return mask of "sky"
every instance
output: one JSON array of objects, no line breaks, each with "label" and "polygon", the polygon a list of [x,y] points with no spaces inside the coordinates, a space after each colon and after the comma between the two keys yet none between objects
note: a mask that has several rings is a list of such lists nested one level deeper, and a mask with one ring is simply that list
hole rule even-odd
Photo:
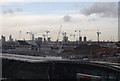
[{"label": "sky", "polygon": [[[19,34],[21,30],[21,34],[20,38],[23,39],[30,39],[30,35],[26,34],[27,30],[28,31],[32,32],[35,36],[36,38],[39,37],[43,37],[41,36],[47,33],[44,31],[50,31],[49,36],[50,36],[52,40],[57,40],[59,30],[61,25],[61,33],[66,32],[68,37],[69,37],[69,40],[74,40],[74,37],[70,36],[75,34],[76,36],[76,40],[78,40],[78,36],[79,32],[75,32],[75,30],[79,30],[81,31],[80,34],[82,37],[86,36],[87,38],[87,40],[91,40],[96,41],[97,39],[97,35],[96,33],[99,29],[100,33],[101,31],[100,40],[108,40],[117,41],[118,39],[118,7],[117,2],[75,2],[77,1],[71,2],[40,2],[42,1],[38,2],[36,1],[34,2],[8,2],[10,1],[6,2],[0,3],[0,9],[1,7],[0,14],[2,22],[0,22],[0,23],[2,26],[2,34],[7,37],[8,40],[9,35],[12,35],[14,39],[19,39]],[[60,34],[60,40],[62,40],[62,34]]]}]

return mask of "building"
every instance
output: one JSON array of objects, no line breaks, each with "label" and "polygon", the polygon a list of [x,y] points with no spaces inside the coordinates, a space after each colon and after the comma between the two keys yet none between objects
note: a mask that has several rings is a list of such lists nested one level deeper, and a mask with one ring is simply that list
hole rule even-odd
[{"label": "building", "polygon": [[1,37],[2,43],[6,41],[6,40],[5,36],[2,35]]},{"label": "building", "polygon": [[51,42],[51,38],[49,36],[48,39],[48,43]]},{"label": "building", "polygon": [[83,42],[82,41],[82,37],[80,35],[79,39],[79,43]]},{"label": "building", "polygon": [[14,48],[18,51],[32,51],[37,50],[37,44],[36,43],[31,41],[27,41],[27,42],[23,40],[18,40],[18,46],[17,46]]},{"label": "building", "polygon": [[83,42],[86,42],[87,41],[87,37],[85,37],[87,36],[83,37]]},{"label": "building", "polygon": [[9,41],[12,42],[13,40],[12,36],[10,34],[9,39]]},{"label": "building", "polygon": [[68,38],[69,37],[65,36],[63,38],[63,44],[67,44],[68,42]]}]

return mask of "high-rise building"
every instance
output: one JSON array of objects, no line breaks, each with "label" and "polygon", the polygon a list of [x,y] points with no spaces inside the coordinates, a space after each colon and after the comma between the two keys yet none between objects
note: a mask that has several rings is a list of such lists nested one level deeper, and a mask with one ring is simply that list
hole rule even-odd
[{"label": "high-rise building", "polygon": [[5,36],[2,35],[1,38],[2,42],[5,42],[6,40]]},{"label": "high-rise building", "polygon": [[32,41],[34,41],[35,37],[34,39],[34,34],[30,34],[32,35]]},{"label": "high-rise building", "polygon": [[44,43],[46,43],[46,38],[44,38]]},{"label": "high-rise building", "polygon": [[42,42],[42,37],[38,37],[38,41]]},{"label": "high-rise building", "polygon": [[63,38],[63,43],[66,44],[68,43],[68,38],[69,37],[65,36]]},{"label": "high-rise building", "polygon": [[82,37],[80,35],[79,40],[79,42],[82,42]]},{"label": "high-rise building", "polygon": [[87,36],[83,37],[83,41],[86,42],[87,41],[87,37],[85,37]]},{"label": "high-rise building", "polygon": [[12,42],[13,40],[12,36],[10,34],[9,39],[9,41]]},{"label": "high-rise building", "polygon": [[49,36],[48,38],[48,42],[51,42],[51,38]]}]

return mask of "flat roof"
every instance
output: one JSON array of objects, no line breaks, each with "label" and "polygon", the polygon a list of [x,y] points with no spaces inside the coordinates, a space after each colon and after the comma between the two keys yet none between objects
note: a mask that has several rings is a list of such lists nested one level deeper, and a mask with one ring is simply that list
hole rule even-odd
[{"label": "flat roof", "polygon": [[64,61],[68,59],[64,59],[62,57],[48,56],[43,57],[41,56],[32,56],[24,55],[10,54],[6,54],[2,53],[4,54],[0,54],[0,57],[7,59],[13,60],[11,59],[16,60],[22,61],[33,62],[39,62],[52,61],[63,61],[64,60]]},{"label": "flat roof", "polygon": [[12,54],[2,53],[4,54],[0,53],[0,58],[12,60],[24,61],[25,62],[35,63],[48,62],[53,61],[57,62],[55,61],[60,62],[58,61],[63,62],[67,62],[68,64],[68,62],[72,63],[76,63],[80,64],[78,63],[82,64],[86,64],[95,65],[107,67],[113,67],[119,69],[120,69],[120,63],[114,63],[108,62],[94,61],[78,61],[74,60],[64,59],[62,57],[48,56],[44,57],[40,56],[34,56],[22,55]]}]

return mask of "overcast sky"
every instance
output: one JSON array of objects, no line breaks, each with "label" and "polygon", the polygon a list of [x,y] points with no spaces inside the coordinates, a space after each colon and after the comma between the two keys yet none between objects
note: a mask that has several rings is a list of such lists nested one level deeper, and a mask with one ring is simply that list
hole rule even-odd
[{"label": "overcast sky", "polygon": [[[77,40],[78,32],[75,33],[75,30],[80,30],[81,32],[81,36],[87,36],[88,38],[88,40],[97,40],[97,35],[96,33],[98,29],[102,34],[100,36],[100,40],[118,40],[118,7],[117,2],[12,2],[6,3],[6,2],[0,4],[1,6],[0,16],[2,16],[2,22],[0,22],[1,25],[2,23],[2,34],[6,36],[7,38],[10,34],[11,35],[16,39],[20,38],[19,37],[19,31],[21,31],[21,38],[24,39],[28,39],[31,37],[25,33],[28,31],[30,31],[34,33],[35,35],[35,37],[39,37],[46,33],[44,32],[48,30],[50,31],[49,37],[50,35],[52,39],[52,40],[56,40],[57,36],[58,38],[58,34],[61,24],[62,26],[61,31],[63,32],[67,32],[67,36],[68,35],[70,40],[73,40],[73,37],[70,37],[71,34],[76,34],[76,38]],[[62,33],[61,36],[59,37],[62,37]]]}]

